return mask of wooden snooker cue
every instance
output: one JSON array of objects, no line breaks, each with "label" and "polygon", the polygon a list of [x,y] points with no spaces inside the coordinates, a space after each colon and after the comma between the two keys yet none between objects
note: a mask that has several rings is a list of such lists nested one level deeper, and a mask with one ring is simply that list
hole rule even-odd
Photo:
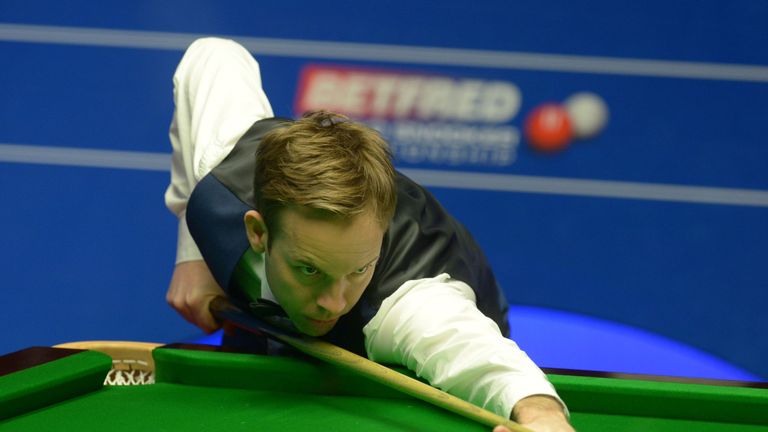
[{"label": "wooden snooker cue", "polygon": [[234,325],[250,332],[265,333],[289,345],[310,356],[339,367],[345,368],[386,386],[490,427],[502,425],[514,432],[531,432],[530,430],[511,420],[498,415],[396,371],[342,348],[317,338],[280,329],[265,321],[249,315],[233,305],[225,297],[216,297],[209,306],[214,316],[223,321],[228,321]]}]

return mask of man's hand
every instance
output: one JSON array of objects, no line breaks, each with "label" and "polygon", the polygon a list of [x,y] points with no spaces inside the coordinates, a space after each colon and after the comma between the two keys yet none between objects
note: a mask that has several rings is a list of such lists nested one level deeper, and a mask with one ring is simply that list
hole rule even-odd
[{"label": "man's hand", "polygon": [[198,260],[184,262],[177,264],[174,270],[170,285],[166,295],[167,302],[189,322],[199,327],[207,333],[211,333],[220,327],[209,311],[209,305],[212,299],[218,296],[226,295],[214,278],[204,261]]},{"label": "man's hand", "polygon": [[[528,397],[521,400],[516,404],[513,410],[513,416],[515,420],[523,426],[537,432],[574,432],[567,419],[562,406],[556,399],[548,396],[537,396]],[[511,432],[506,427],[498,426],[492,432]]]}]

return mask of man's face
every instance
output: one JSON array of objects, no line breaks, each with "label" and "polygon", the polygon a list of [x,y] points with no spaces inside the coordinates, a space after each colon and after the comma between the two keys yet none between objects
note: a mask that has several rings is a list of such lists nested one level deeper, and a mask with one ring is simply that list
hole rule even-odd
[{"label": "man's face", "polygon": [[280,213],[279,232],[270,234],[270,246],[265,254],[266,273],[269,286],[277,300],[300,331],[313,336],[323,335],[329,332],[341,316],[349,312],[358,301],[371,279],[381,248],[384,232],[383,228],[372,214],[365,213],[349,220],[323,219],[311,217],[299,209],[285,208]]}]

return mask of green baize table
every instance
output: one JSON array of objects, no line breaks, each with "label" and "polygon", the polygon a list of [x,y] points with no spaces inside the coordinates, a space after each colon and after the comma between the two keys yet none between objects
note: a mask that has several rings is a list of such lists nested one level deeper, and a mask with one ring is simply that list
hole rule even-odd
[{"label": "green baize table", "polygon": [[[0,431],[170,431],[271,431],[294,430],[336,431],[491,431],[489,428],[396,392],[352,373],[310,359],[264,356],[168,346],[153,350],[156,384],[134,386],[104,386],[102,382],[113,360],[101,352],[44,348],[29,349],[37,365],[17,365],[0,377]],[[578,376],[552,373],[548,376],[569,407],[573,425],[579,431],[624,432],[768,431],[768,389],[707,384],[698,384],[589,376]],[[0,357],[0,375],[4,368]]]}]

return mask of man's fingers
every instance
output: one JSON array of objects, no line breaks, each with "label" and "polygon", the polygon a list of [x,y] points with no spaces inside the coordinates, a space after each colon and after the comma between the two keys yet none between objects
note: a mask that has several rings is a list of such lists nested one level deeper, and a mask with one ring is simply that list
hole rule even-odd
[{"label": "man's fingers", "polygon": [[197,320],[194,314],[192,309],[185,301],[176,300],[169,303],[185,320],[194,325],[199,327]]},{"label": "man's fingers", "polygon": [[172,307],[186,320],[192,324],[198,327],[206,333],[211,333],[215,331],[220,327],[210,312],[208,307],[212,297],[205,298],[187,298],[177,299],[171,303]]},{"label": "man's fingers", "polygon": [[209,321],[212,321],[212,316],[208,322],[202,313],[197,313],[198,309],[195,304],[197,300],[185,297],[183,293],[176,289],[175,290],[173,285],[168,291],[166,298],[167,303],[180,315],[188,322],[208,332],[208,328],[215,326]]},{"label": "man's fingers", "polygon": [[221,326],[210,312],[210,302],[215,297],[208,297],[198,307],[194,308],[196,311],[195,317],[196,325],[209,334],[219,329]]},{"label": "man's fingers", "polygon": [[223,291],[219,286],[203,261],[202,260],[184,262],[176,264],[166,296],[167,303],[178,312],[184,319],[200,328],[207,333],[211,333],[220,327],[213,317],[208,309],[211,299],[219,295],[224,295]]}]

